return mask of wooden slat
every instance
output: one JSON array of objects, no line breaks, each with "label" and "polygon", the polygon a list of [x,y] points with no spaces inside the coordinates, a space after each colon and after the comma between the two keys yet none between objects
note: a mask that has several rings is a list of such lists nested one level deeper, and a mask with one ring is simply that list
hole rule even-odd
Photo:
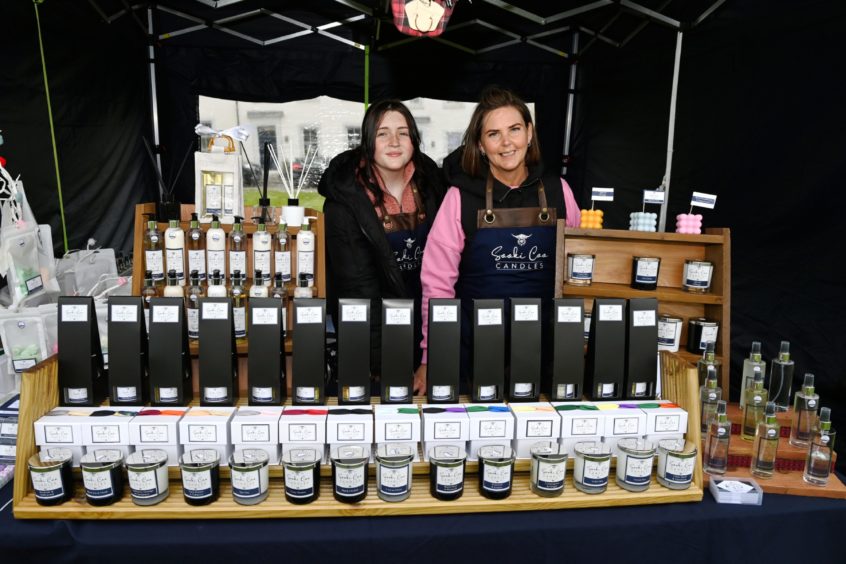
[{"label": "wooden slat", "polygon": [[566,237],[573,237],[609,239],[624,241],[655,241],[678,244],[691,243],[699,245],[703,244],[722,245],[723,241],[722,229],[706,229],[706,234],[683,234],[668,232],[645,232],[624,230],[565,228]]},{"label": "wooden slat", "polygon": [[582,296],[616,298],[647,298],[652,297],[657,298],[659,302],[674,302],[694,304],[700,304],[719,305],[723,303],[723,296],[709,293],[703,294],[691,293],[678,288],[661,287],[653,291],[638,290],[631,288],[629,284],[624,284],[604,282],[595,282],[588,286],[565,284],[562,289],[562,296]]}]

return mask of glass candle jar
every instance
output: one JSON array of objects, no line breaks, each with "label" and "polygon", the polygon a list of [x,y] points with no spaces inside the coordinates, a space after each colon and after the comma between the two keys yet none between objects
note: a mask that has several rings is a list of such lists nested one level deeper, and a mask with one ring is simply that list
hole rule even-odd
[{"label": "glass candle jar", "polygon": [[632,256],[631,288],[643,290],[656,290],[661,259],[657,257],[644,257]]},{"label": "glass candle jar", "polygon": [[365,499],[368,491],[368,464],[370,452],[368,447],[356,445],[340,445],[332,448],[330,453],[332,468],[333,495],[336,500],[345,503],[356,503]]},{"label": "glass candle jar", "polygon": [[131,496],[133,503],[140,506],[151,506],[159,503],[168,497],[169,491],[168,466],[167,468],[168,456],[164,450],[156,449],[147,449],[132,453],[126,458],[127,474]]},{"label": "glass candle jar", "polygon": [[305,447],[301,448],[294,448],[283,454],[282,463],[284,470],[284,488],[286,500],[294,504],[308,504],[318,499],[320,491],[320,466],[322,455],[317,449]]},{"label": "glass candle jar", "polygon": [[269,470],[268,465],[269,457],[266,451],[259,449],[245,449],[234,451],[229,460],[231,482],[233,498],[237,503],[244,505],[255,505],[265,500],[269,492]]},{"label": "glass candle jar", "polygon": [[439,445],[429,449],[429,470],[430,494],[437,499],[444,501],[451,501],[459,498],[463,495],[466,458],[466,452],[457,446],[451,445]]},{"label": "glass candle jar", "polygon": [[542,497],[558,497],[564,492],[567,460],[567,450],[556,442],[548,441],[542,441],[532,445],[530,450],[532,459],[531,463],[530,486],[532,492]]},{"label": "glass candle jar", "polygon": [[709,261],[689,259],[684,262],[682,281],[682,286],[685,291],[696,293],[706,293],[710,288],[713,271],[713,263]]},{"label": "glass candle jar", "polygon": [[512,489],[515,455],[510,446],[502,445],[489,445],[479,448],[478,454],[479,476],[479,490],[482,495],[490,499],[504,499],[510,496]]},{"label": "glass candle jar", "polygon": [[454,387],[450,385],[433,385],[431,388],[431,393],[429,401],[433,403],[450,403],[454,402],[456,397]]},{"label": "glass candle jar", "polygon": [[716,343],[719,330],[719,322],[713,321],[701,317],[699,318],[691,318],[688,322],[687,348],[688,352],[699,354],[705,351],[707,341],[712,341]]},{"label": "glass candle jar", "polygon": [[607,488],[610,467],[611,451],[609,446],[600,442],[579,442],[574,447],[575,455],[573,477],[574,485],[578,490],[588,494],[599,494],[604,492]]},{"label": "glass candle jar", "polygon": [[640,492],[648,489],[651,481],[652,468],[655,451],[655,446],[651,441],[633,438],[620,439],[617,443],[618,454],[616,468],[616,482],[618,486],[632,492]]},{"label": "glass candle jar", "polygon": [[682,319],[680,318],[667,315],[661,315],[658,320],[658,349],[673,352],[678,352],[679,348],[682,329]]},{"label": "glass candle jar", "polygon": [[212,449],[197,449],[183,454],[180,463],[184,500],[191,505],[200,506],[209,504],[217,500],[220,494],[219,453]]},{"label": "glass candle jar", "polygon": [[89,504],[97,506],[104,506],[113,504],[123,498],[123,478],[122,467],[124,458],[121,450],[111,449],[99,449],[88,453],[83,456],[80,463],[81,472],[87,500]]},{"label": "glass candle jar", "polygon": [[73,498],[72,450],[63,448],[43,449],[29,458],[28,465],[36,500],[39,505],[48,506],[58,505]]},{"label": "glass candle jar", "polygon": [[567,283],[577,285],[590,285],[592,281],[595,258],[595,254],[585,254],[567,253]]},{"label": "glass candle jar", "polygon": [[410,496],[412,485],[412,466],[415,450],[411,445],[402,443],[387,443],[378,445],[376,455],[376,478],[377,494],[381,500],[391,502],[397,502],[405,500]]},{"label": "glass candle jar", "polygon": [[665,487],[676,490],[688,489],[692,481],[697,455],[697,448],[694,443],[680,439],[666,439],[658,442],[658,455],[657,478],[658,482]]}]

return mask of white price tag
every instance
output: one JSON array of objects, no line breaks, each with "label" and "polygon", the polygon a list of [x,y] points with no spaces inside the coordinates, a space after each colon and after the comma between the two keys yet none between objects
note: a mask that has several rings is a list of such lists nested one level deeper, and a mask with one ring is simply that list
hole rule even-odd
[{"label": "white price tag", "polygon": [[385,308],[385,321],[386,325],[395,325],[402,326],[411,325],[412,310],[408,308]]},{"label": "white price tag", "polygon": [[638,327],[650,327],[656,325],[656,314],[655,310],[642,310],[638,311],[633,311],[633,326]]},{"label": "white price tag", "polygon": [[111,305],[111,320],[114,322],[131,322],[133,323],[138,321],[138,307],[134,305]]},{"label": "white price tag", "polygon": [[431,322],[458,322],[458,307],[453,305],[436,305],[432,307],[432,317]]},{"label": "white price tag", "polygon": [[206,320],[218,319],[219,320],[224,320],[228,319],[228,305],[230,304],[219,302],[204,302],[202,305],[202,318]]},{"label": "white price tag", "polygon": [[581,312],[581,308],[574,306],[562,306],[557,308],[557,319],[558,323],[578,323],[582,321]]},{"label": "white price tag", "polygon": [[614,188],[602,187],[592,187],[591,200],[594,201],[609,201],[609,202],[614,200]]},{"label": "white price tag", "polygon": [[661,190],[643,190],[643,204],[655,204],[659,205],[664,204],[665,200],[665,192]]},{"label": "white price tag", "polygon": [[278,322],[278,310],[275,308],[266,308],[252,307],[253,325],[276,325]]},{"label": "white price tag", "polygon": [[716,195],[698,192],[693,192],[690,205],[696,207],[700,207],[710,209],[714,209],[715,207],[717,197]]},{"label": "white price tag", "polygon": [[297,319],[297,324],[314,324],[321,323],[323,318],[322,315],[322,307],[296,307]]},{"label": "white price tag", "polygon": [[600,305],[599,310],[599,321],[623,321],[623,309],[621,305]]},{"label": "white price tag", "polygon": [[86,322],[88,319],[88,305],[66,305],[62,305],[62,322]]},{"label": "white price tag", "polygon": [[539,307],[536,305],[514,305],[513,313],[514,317],[514,321],[538,321],[539,317]]},{"label": "white price tag", "polygon": [[153,312],[152,319],[153,323],[177,323],[179,318],[179,306],[160,306],[153,306]]},{"label": "white price tag", "polygon": [[492,309],[478,309],[478,326],[487,326],[502,325],[502,310],[498,308]]},{"label": "white price tag", "polygon": [[346,304],[342,305],[341,318],[342,322],[367,322],[367,305],[351,304]]}]

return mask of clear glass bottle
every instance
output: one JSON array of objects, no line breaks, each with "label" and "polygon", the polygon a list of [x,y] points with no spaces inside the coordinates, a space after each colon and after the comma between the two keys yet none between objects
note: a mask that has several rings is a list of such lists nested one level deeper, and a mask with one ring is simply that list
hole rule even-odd
[{"label": "clear glass bottle", "polygon": [[244,287],[244,277],[239,270],[234,270],[232,278],[232,285],[230,289],[230,296],[233,301],[233,318],[235,338],[241,338],[246,337],[246,321],[247,293]]},{"label": "clear glass bottle", "polygon": [[721,398],[721,388],[718,387],[717,374],[716,370],[714,366],[708,367],[705,384],[700,387],[700,420],[702,433],[707,433],[711,421],[716,418],[717,409],[717,405]]},{"label": "clear glass bottle", "polygon": [[269,296],[269,288],[263,284],[263,271],[257,268],[254,272],[253,284],[249,287],[249,297],[254,298],[256,297],[261,298]]},{"label": "clear glass bottle", "polygon": [[789,341],[781,341],[780,350],[778,357],[772,361],[768,389],[770,392],[770,397],[776,405],[777,410],[783,412],[788,410],[790,406],[790,398],[794,372],[794,363],[790,358],[789,345]]},{"label": "clear glass bottle", "polygon": [[792,446],[801,447],[809,447],[813,434],[813,426],[816,421],[819,397],[815,392],[814,381],[814,375],[810,373],[806,373],[804,377],[804,383],[801,391],[796,393],[794,400],[794,409],[789,442]]},{"label": "clear glass bottle", "polygon": [[717,418],[711,422],[707,433],[703,463],[703,467],[704,471],[710,474],[724,475],[727,470],[729,446],[731,431],[731,424],[727,419],[726,402],[722,400],[718,402],[717,411]]},{"label": "clear glass bottle", "polygon": [[715,357],[715,343],[712,341],[708,341],[702,357],[697,361],[697,368],[700,386],[704,384],[708,371],[708,366],[714,366],[717,377],[717,382],[721,381],[721,361]]},{"label": "clear glass bottle", "polygon": [[753,368],[753,380],[752,387],[743,392],[746,398],[741,429],[741,435],[742,439],[750,441],[754,440],[759,425],[764,419],[765,408],[768,401],[768,392],[763,386],[763,376],[758,365]]},{"label": "clear glass bottle", "polygon": [[141,293],[144,308],[145,324],[147,332],[149,333],[150,317],[150,302],[151,298],[159,296],[159,292],[155,285],[152,273],[150,270],[146,270],[144,276],[144,284]]},{"label": "clear glass bottle", "polygon": [[202,284],[206,279],[206,251],[205,238],[198,219],[197,213],[192,213],[186,243],[188,255],[188,267],[189,273],[196,270]]},{"label": "clear glass bottle", "polygon": [[287,286],[292,282],[291,264],[291,240],[290,235],[287,230],[287,224],[281,219],[274,240],[274,274],[281,274],[283,283]]},{"label": "clear glass bottle", "polygon": [[234,285],[234,273],[239,272],[246,277],[246,261],[247,235],[243,232],[242,218],[236,216],[234,222],[232,229],[229,235],[229,264],[230,280]]},{"label": "clear glass bottle", "polygon": [[223,280],[220,269],[213,269],[210,279],[210,283],[207,293],[208,297],[227,297],[226,285],[223,285]]},{"label": "clear glass bottle", "polygon": [[761,350],[761,343],[758,341],[753,341],[751,347],[749,358],[744,359],[742,377],[740,400],[740,408],[743,409],[745,405],[745,392],[752,384],[754,374],[753,373],[754,367],[758,366],[762,374],[766,374],[766,362],[762,361]]},{"label": "clear glass bottle", "polygon": [[164,243],[162,239],[162,234],[158,231],[156,219],[150,219],[147,223],[147,229],[144,234],[144,239],[143,243],[145,260],[145,271],[151,271],[154,283],[158,286],[164,285],[164,264],[163,255]]},{"label": "clear glass bottle", "polygon": [[196,270],[191,270],[189,277],[190,285],[187,291],[187,314],[188,336],[191,339],[199,339],[199,298],[204,296],[204,292],[200,282],[199,272]]},{"label": "clear glass bottle", "polygon": [[165,249],[166,267],[168,271],[175,270],[180,287],[185,285],[185,234],[180,225],[178,220],[173,219],[169,221],[169,225],[164,234],[165,242]]},{"label": "clear glass bottle", "polygon": [[810,446],[803,476],[804,481],[810,484],[823,486],[827,484],[831,470],[833,448],[835,440],[835,432],[831,427],[831,409],[821,407],[818,427],[815,431]]},{"label": "clear glass bottle", "polygon": [[252,235],[253,261],[253,268],[255,273],[261,272],[261,278],[254,277],[253,285],[262,285],[269,288],[271,281],[271,262],[272,236],[266,229],[266,224],[259,221],[256,232]]},{"label": "clear glass bottle", "polygon": [[176,269],[172,269],[168,271],[167,284],[164,289],[163,293],[164,297],[175,297],[184,298],[185,296],[183,287],[179,285]]},{"label": "clear glass bottle", "polygon": [[209,274],[217,269],[223,277],[226,278],[226,236],[225,232],[220,226],[220,222],[217,216],[213,214],[211,224],[206,234],[206,249]]},{"label": "clear glass bottle", "polygon": [[753,446],[750,470],[753,475],[760,478],[771,478],[774,474],[779,441],[780,428],[776,418],[776,410],[774,402],[766,402],[765,417],[757,427]]}]

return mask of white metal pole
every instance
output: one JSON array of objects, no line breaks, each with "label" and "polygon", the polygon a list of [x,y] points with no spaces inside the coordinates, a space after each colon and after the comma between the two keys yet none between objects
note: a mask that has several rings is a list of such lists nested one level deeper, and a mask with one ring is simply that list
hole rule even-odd
[{"label": "white metal pole", "polygon": [[666,167],[663,184],[665,192],[665,201],[661,208],[658,231],[664,233],[666,226],[666,221],[667,209],[669,202],[672,166],[674,147],[674,136],[678,85],[683,34],[680,30],[677,34],[677,37],[672,87],[669,118],[669,124]]},{"label": "white metal pole", "polygon": [[[154,43],[153,12],[153,8],[148,6],[148,37],[149,43],[148,50],[150,83],[151,105],[153,132],[153,141],[155,152],[156,164],[160,175],[162,169],[160,151],[159,119],[158,112],[156,84],[155,54]],[[164,195],[160,185],[160,200]]]},{"label": "white metal pole", "polygon": [[[570,66],[570,68],[566,116],[565,141],[563,155],[569,159],[572,130],[572,126],[575,97],[576,77],[578,64],[575,60]],[[572,38],[572,46],[570,56],[574,57],[578,54],[579,44],[579,32],[574,30]],[[562,175],[567,174],[567,167],[565,163],[561,170]]]}]

